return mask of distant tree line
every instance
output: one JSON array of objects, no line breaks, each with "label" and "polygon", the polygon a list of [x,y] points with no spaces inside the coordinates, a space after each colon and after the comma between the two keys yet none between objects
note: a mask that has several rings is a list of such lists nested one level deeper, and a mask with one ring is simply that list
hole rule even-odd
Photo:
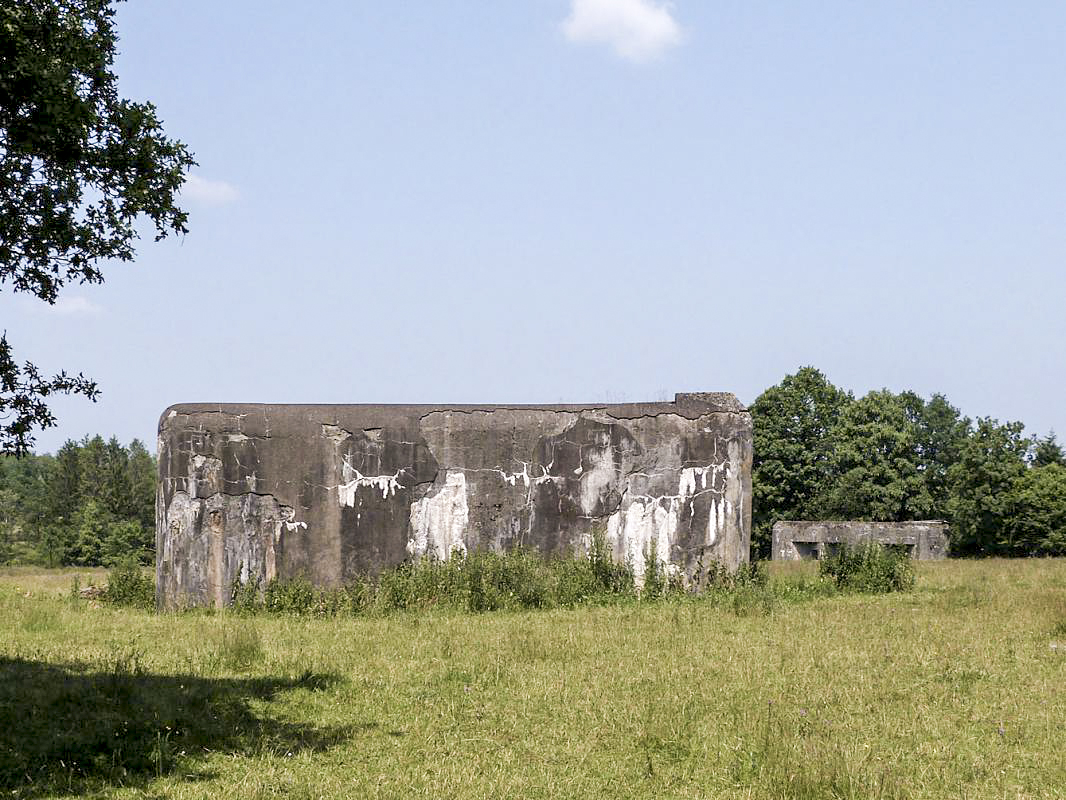
[{"label": "distant tree line", "polygon": [[1066,458],[1053,433],[1041,438],[1025,438],[1022,423],[966,418],[939,393],[926,400],[910,390],[897,394],[883,388],[858,398],[832,385],[819,370],[806,366],[762,393],[751,406],[754,424],[753,513],[753,556],[769,558],[772,526],[778,520],[845,519],[883,521],[942,519],[950,523],[953,556],[1025,556],[1066,555]]},{"label": "distant tree line", "polygon": [[110,566],[131,558],[147,562],[153,558],[156,458],[136,439],[125,447],[114,437],[107,441],[97,436],[68,442],[53,455],[0,456],[0,564],[20,564]]}]

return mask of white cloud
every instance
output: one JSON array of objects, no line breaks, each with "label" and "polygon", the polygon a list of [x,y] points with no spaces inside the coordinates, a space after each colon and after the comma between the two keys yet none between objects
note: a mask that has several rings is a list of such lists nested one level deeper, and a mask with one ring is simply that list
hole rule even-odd
[{"label": "white cloud", "polygon": [[563,34],[572,42],[606,44],[611,45],[619,56],[637,62],[647,61],[658,56],[667,49],[681,43],[682,31],[672,14],[672,4],[658,0],[571,0],[570,14],[562,23]]},{"label": "white cloud", "polygon": [[210,206],[219,206],[228,204],[237,200],[239,193],[235,187],[223,181],[210,180],[195,174],[189,173],[180,191],[183,196],[195,202]]},{"label": "white cloud", "polygon": [[103,311],[102,307],[83,297],[79,296],[64,296],[57,299],[56,302],[49,307],[52,312],[58,314],[65,316],[88,315],[96,315]]}]

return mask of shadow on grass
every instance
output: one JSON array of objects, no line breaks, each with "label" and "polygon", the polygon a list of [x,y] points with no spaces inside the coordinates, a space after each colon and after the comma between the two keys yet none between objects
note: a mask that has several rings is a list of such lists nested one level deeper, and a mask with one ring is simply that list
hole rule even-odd
[{"label": "shadow on grass", "polygon": [[336,678],[306,674],[298,679],[266,678],[207,678],[185,675],[160,675],[143,672],[134,659],[118,659],[108,666],[48,663],[0,656],[0,793],[17,797],[46,797],[59,793],[88,794],[108,787],[139,786],[179,770],[190,779],[209,778],[196,763],[214,752],[243,755],[324,750],[375,724],[324,728],[261,716],[251,708],[254,701],[270,701],[283,691],[301,688],[316,690],[335,684]]}]

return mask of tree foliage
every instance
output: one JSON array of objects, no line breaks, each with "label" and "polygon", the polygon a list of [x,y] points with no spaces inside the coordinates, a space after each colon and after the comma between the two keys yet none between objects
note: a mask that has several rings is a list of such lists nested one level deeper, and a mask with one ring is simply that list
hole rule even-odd
[{"label": "tree foliage", "polygon": [[[166,137],[154,105],[120,98],[113,63],[118,38],[114,26],[115,0],[0,0],[0,284],[53,304],[66,284],[103,282],[102,264],[108,260],[132,261],[137,238],[136,219],[147,216],[154,227],[156,239],[186,231],[187,214],[176,203],[176,196],[194,159],[183,143]],[[0,335],[0,452],[27,453],[32,445],[35,431],[55,424],[46,399],[56,393],[76,393],[95,400],[97,385],[80,374],[45,376],[31,363],[17,364],[5,334]]]},{"label": "tree foliage", "polygon": [[148,560],[154,547],[154,514],[156,461],[137,439],[125,448],[113,436],[108,442],[97,436],[76,442],[69,441],[54,455],[0,456],[0,563],[37,563],[51,566],[72,565],[109,566],[130,559]]},{"label": "tree foliage", "polygon": [[808,366],[784,378],[781,383],[764,391],[750,407],[754,422],[753,494],[753,550],[763,558],[769,555],[772,524],[781,519],[801,519],[818,518],[818,500],[826,493],[830,462],[836,446],[833,436],[835,423],[842,411],[853,401],[851,396],[833,386],[819,370]]},{"label": "tree foliage", "polygon": [[948,471],[953,493],[948,505],[952,527],[951,548],[956,555],[1000,555],[1015,554],[1008,535],[1008,524],[1014,499],[1013,493],[1026,470],[1026,456],[1030,443],[1022,434],[1024,426],[1018,422],[1001,424],[991,418],[981,418],[961,449],[958,459]]},{"label": "tree foliage", "polygon": [[1007,524],[1008,538],[1005,554],[1021,553],[1028,555],[1066,556],[1066,465],[1051,463],[1028,469],[1018,478],[1014,488],[1009,520]]},{"label": "tree foliage", "polygon": [[915,397],[896,395],[886,390],[871,392],[848,406],[839,417],[834,428],[836,447],[829,462],[829,473],[833,478],[824,497],[823,512],[831,516],[848,519],[872,519],[884,521],[899,521],[927,517],[931,511],[932,502],[924,476],[919,443],[921,435],[917,419],[921,414],[914,406]]},{"label": "tree foliage", "polygon": [[929,517],[937,519],[947,519],[949,514],[948,506],[952,489],[949,473],[951,466],[957,461],[971,431],[971,420],[961,415],[960,411],[949,403],[942,394],[935,394],[927,401],[910,391],[901,394],[916,429],[916,458],[923,477],[930,504]]},{"label": "tree foliage", "polygon": [[1055,464],[1066,468],[1066,454],[1053,432],[1044,437],[1037,439],[1034,443],[1032,457],[1032,463],[1034,467],[1041,467]]},{"label": "tree foliage", "polygon": [[913,392],[873,391],[857,400],[833,386],[820,371],[806,366],[761,394],[752,406],[755,448],[753,476],[753,555],[768,557],[771,527],[776,519],[844,519],[895,521],[938,518],[949,521],[954,555],[1033,555],[1066,554],[1066,459],[1053,434],[1033,441],[1024,436],[1022,423],[980,419],[974,424],[938,393],[925,400]]}]

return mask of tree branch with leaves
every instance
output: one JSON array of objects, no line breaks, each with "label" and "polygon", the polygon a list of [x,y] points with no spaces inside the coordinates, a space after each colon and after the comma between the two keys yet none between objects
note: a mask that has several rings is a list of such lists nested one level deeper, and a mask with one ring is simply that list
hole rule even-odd
[{"label": "tree branch with leaves", "polygon": [[[118,41],[114,23],[116,0],[0,0],[0,286],[17,293],[29,293],[52,305],[67,284],[102,284],[102,267],[109,261],[133,261],[138,234],[134,223],[144,216],[153,222],[156,240],[186,232],[187,214],[177,204],[177,195],[194,160],[186,145],[166,136],[154,105],[120,98],[113,66]],[[72,378],[63,372],[46,379],[32,363],[19,364],[13,357],[5,332],[0,342],[0,452],[23,454],[33,446],[35,432],[56,424],[46,400],[53,394],[79,394],[94,401],[99,392],[94,382],[80,374]]]}]

